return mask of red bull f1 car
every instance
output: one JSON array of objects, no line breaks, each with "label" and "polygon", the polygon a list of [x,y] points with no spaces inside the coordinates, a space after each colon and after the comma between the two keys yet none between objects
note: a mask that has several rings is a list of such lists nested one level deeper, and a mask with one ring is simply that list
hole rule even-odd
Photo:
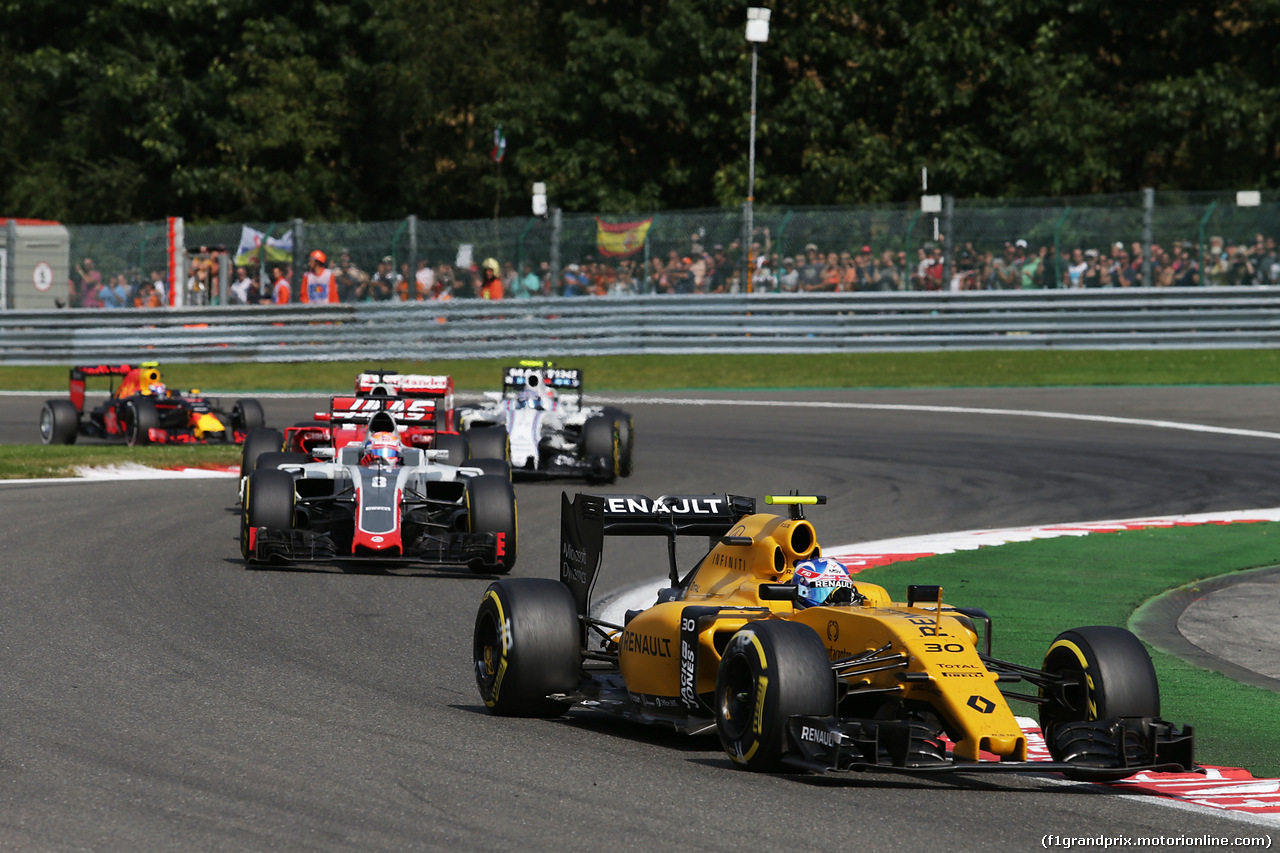
[{"label": "red bull f1 car", "polygon": [[518,365],[505,369],[502,392],[488,392],[483,406],[459,407],[458,414],[462,429],[470,436],[487,429],[503,429],[508,437],[513,474],[518,478],[582,477],[591,482],[611,483],[618,477],[628,477],[633,470],[634,426],[632,415],[618,408],[582,405],[582,370],[557,367],[545,361],[523,361]]},{"label": "red bull f1 car", "polygon": [[[146,362],[139,365],[94,365],[73,367],[70,372],[70,399],[47,400],[42,409],[39,424],[43,444],[73,444],[79,436],[122,440],[132,446],[150,444],[241,443],[249,432],[263,427],[265,420],[261,405],[254,399],[237,399],[229,412],[221,408],[218,401],[201,395],[198,389],[184,392],[167,389],[156,362]],[[113,386],[105,402],[86,410],[86,380],[107,376]]]},{"label": "red bull f1 car", "polygon": [[[1021,665],[991,656],[991,621],[981,609],[944,604],[939,586],[910,585],[905,602],[893,600],[883,587],[851,578],[836,561],[826,560],[802,506],[825,502],[816,496],[766,499],[792,507],[786,516],[755,512],[754,500],[731,495],[563,497],[558,579],[502,579],[490,585],[479,606],[473,640],[475,673],[481,697],[492,714],[552,717],[578,707],[641,722],[670,725],[689,734],[716,732],[726,753],[739,767],[764,771],[1061,771],[1080,779],[1115,779],[1143,770],[1193,770],[1193,731],[1161,720],[1159,688],[1150,658],[1138,638],[1120,628],[1099,625],[1065,631],[1052,641],[1040,666]],[[622,625],[594,618],[590,605],[606,539],[614,535],[668,537],[670,584],[647,609],[628,612]],[[1011,711],[1011,700],[1036,706],[1052,761],[1027,761],[1027,739]],[[711,549],[687,571],[676,566],[675,541],[680,536],[711,537]]]},{"label": "red bull f1 car", "polygon": [[369,559],[389,564],[413,563],[501,573],[509,572],[516,562],[518,542],[516,502],[505,460],[472,460],[461,466],[447,464],[449,449],[409,447],[390,410],[380,409],[363,417],[361,441],[351,440],[338,447],[318,446],[305,453],[262,453],[245,481],[241,527],[242,554],[248,563],[340,562]]}]

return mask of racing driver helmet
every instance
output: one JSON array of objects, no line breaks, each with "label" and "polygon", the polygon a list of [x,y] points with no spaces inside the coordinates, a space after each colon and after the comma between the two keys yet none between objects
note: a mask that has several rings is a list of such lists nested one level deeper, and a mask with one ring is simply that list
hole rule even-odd
[{"label": "racing driver helmet", "polygon": [[804,608],[822,605],[848,604],[860,599],[847,569],[839,562],[833,559],[819,558],[797,562],[792,580],[799,590],[795,603],[796,608]]},{"label": "racing driver helmet", "polygon": [[539,410],[543,408],[543,403],[541,395],[536,388],[526,387],[518,393],[516,408],[530,408]]},{"label": "racing driver helmet", "polygon": [[380,465],[390,467],[394,467],[400,464],[401,458],[399,437],[393,432],[371,432],[364,444],[361,465],[366,466]]}]

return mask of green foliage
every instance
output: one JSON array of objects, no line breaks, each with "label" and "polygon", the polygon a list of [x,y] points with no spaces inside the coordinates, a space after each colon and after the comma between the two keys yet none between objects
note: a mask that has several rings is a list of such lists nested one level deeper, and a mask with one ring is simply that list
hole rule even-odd
[{"label": "green foliage", "polygon": [[[429,218],[470,218],[526,208],[530,182],[547,181],[553,202],[570,211],[620,212],[739,204],[745,197],[751,56],[742,4],[725,0],[474,0],[333,0],[316,4],[268,0],[0,1],[0,210],[82,223],[181,215],[202,220],[387,219],[413,212]],[[1113,4],[1092,0],[957,0],[806,0],[774,8],[769,42],[759,47],[757,198],[767,204],[806,205],[903,200],[917,193],[920,167],[930,168],[933,187],[961,196],[1038,196],[1160,188],[1270,187],[1280,176],[1280,2]],[[489,160],[492,128],[506,128],[509,156],[500,166]]]}]

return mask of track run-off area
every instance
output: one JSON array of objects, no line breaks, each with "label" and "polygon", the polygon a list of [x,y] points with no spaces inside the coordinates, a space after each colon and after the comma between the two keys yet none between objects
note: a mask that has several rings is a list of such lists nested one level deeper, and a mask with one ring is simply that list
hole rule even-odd
[{"label": "track run-off area", "polygon": [[[238,555],[234,479],[184,479],[0,484],[0,499],[11,522],[0,535],[7,595],[0,608],[9,689],[0,698],[7,744],[0,758],[0,849],[442,849],[467,850],[740,849],[742,844],[790,850],[827,850],[854,843],[877,849],[1040,849],[1048,838],[1241,838],[1280,835],[1280,822],[1045,776],[757,775],[735,771],[712,738],[691,738],[578,712],[558,721],[497,719],[483,712],[470,669],[472,621],[487,579],[414,570],[383,573],[246,570]],[[637,429],[636,474],[603,491],[652,495],[727,492],[756,496],[797,490],[829,498],[808,513],[826,549],[847,558],[884,552],[883,542],[946,532],[1069,525],[1093,519],[1141,519],[1280,506],[1280,388],[1029,389],[723,393],[614,397],[634,412]],[[575,482],[519,484],[521,549],[515,575],[555,577],[560,491],[588,490]],[[634,588],[664,571],[664,543],[629,541],[606,551],[596,597]],[[0,442],[35,442],[39,398],[0,397]],[[262,396],[270,425],[308,419],[325,399]],[[682,562],[694,560],[700,543],[681,544]]]}]

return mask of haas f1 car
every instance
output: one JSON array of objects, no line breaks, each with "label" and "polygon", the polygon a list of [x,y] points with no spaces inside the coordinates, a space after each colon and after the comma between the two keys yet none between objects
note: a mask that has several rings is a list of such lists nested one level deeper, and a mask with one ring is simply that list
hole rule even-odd
[{"label": "haas f1 car", "polygon": [[[439,459],[450,465],[461,466],[469,460],[509,460],[506,431],[501,427],[478,428],[463,436],[455,429],[454,388],[451,376],[402,374],[389,371],[367,371],[357,376],[354,395],[332,397],[329,411],[316,413],[315,420],[293,424],[282,433],[276,430],[256,430],[245,439],[241,463],[241,492],[246,478],[267,453],[291,455],[270,457],[271,468],[282,461],[320,462],[333,458],[326,453],[364,440],[369,419],[377,412],[384,411],[392,415],[399,429],[402,442],[409,447],[449,451]],[[325,452],[323,460],[316,450]]]},{"label": "haas f1 car", "polygon": [[550,362],[526,361],[504,371],[502,392],[487,392],[484,406],[458,408],[462,428],[470,435],[481,429],[504,428],[509,437],[512,474],[522,478],[582,477],[591,482],[610,483],[620,476],[629,476],[633,470],[634,425],[632,415],[613,407],[586,406],[582,405],[582,370],[554,367]]},{"label": "haas f1 car", "polygon": [[[121,438],[131,446],[150,444],[241,443],[249,432],[264,427],[264,415],[261,405],[254,399],[238,399],[229,413],[220,408],[218,401],[201,396],[199,391],[180,392],[167,389],[156,362],[145,362],[137,366],[123,365],[76,366],[70,370],[70,399],[47,400],[40,414],[40,433],[43,444],[73,444],[80,435],[99,438]],[[107,401],[85,412],[86,380],[96,377],[121,377],[120,385],[112,387]]]},{"label": "haas f1 car", "polygon": [[[1094,626],[1065,631],[1052,641],[1039,668],[992,658],[989,619],[981,609],[944,605],[939,586],[909,586],[905,602],[894,602],[884,588],[852,579],[836,561],[823,559],[813,526],[803,516],[802,505],[826,502],[815,495],[766,499],[792,505],[787,517],[755,512],[753,499],[727,495],[643,497],[578,495],[574,502],[563,496],[559,579],[502,579],[490,585],[481,602],[474,628],[474,667],[480,694],[492,714],[554,717],[580,706],[643,723],[666,723],[691,734],[714,731],[736,766],[760,771],[1061,771],[1079,779],[1117,779],[1142,770],[1193,770],[1193,732],[1160,720],[1159,685],[1142,642],[1122,628]],[[670,583],[649,609],[628,612],[621,626],[591,617],[590,598],[607,536],[660,535],[670,538]],[[1027,740],[1010,707],[1010,699],[1036,705],[1052,761],[1027,761]],[[675,565],[676,536],[712,537],[710,551],[683,575]]]},{"label": "haas f1 car", "polygon": [[390,411],[380,410],[365,416],[361,439],[338,447],[316,446],[307,453],[269,453],[260,455],[245,482],[241,530],[242,554],[249,563],[331,562],[353,560],[376,560],[391,563],[414,563],[504,573],[514,566],[517,554],[517,522],[515,496],[504,459],[474,460],[460,466],[447,464],[449,449],[408,447]]}]

